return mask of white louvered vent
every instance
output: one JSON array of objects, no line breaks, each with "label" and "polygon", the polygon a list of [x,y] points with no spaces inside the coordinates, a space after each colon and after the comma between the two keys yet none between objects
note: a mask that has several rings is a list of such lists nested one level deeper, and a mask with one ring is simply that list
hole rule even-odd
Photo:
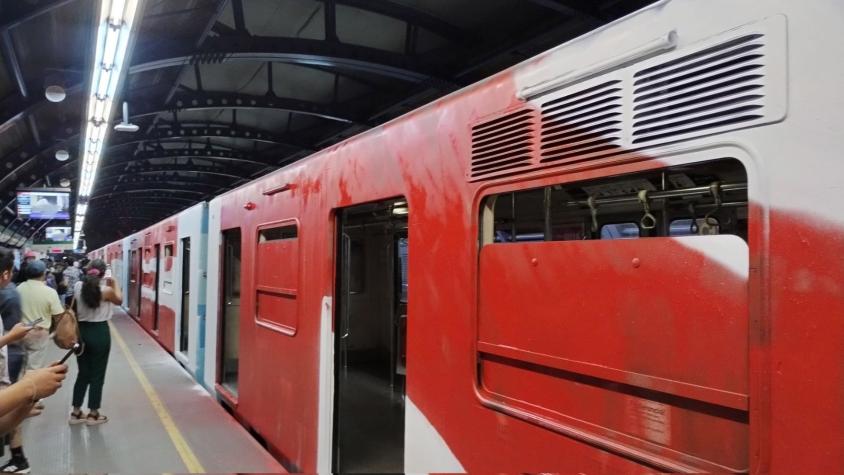
[{"label": "white louvered vent", "polygon": [[731,128],[736,128],[752,122],[757,122],[765,116],[766,91],[765,36],[759,33],[745,35],[641,70],[634,74],[633,82],[634,92],[632,144],[642,144],[685,139]]},{"label": "white louvered vent", "polygon": [[600,84],[542,103],[541,162],[568,162],[581,161],[597,154],[603,154],[620,147],[623,126],[622,113],[623,82],[617,79],[604,82]]},{"label": "white louvered vent", "polygon": [[535,125],[534,113],[527,107],[514,112],[510,112],[500,117],[477,124],[472,127],[472,137],[471,180],[507,174],[530,167],[532,163],[533,145],[533,129]]}]

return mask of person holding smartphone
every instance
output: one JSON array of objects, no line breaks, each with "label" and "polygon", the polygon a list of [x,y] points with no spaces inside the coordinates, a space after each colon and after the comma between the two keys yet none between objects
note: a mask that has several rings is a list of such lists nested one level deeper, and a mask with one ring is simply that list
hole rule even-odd
[{"label": "person holding smartphone", "polygon": [[32,333],[37,325],[41,324],[44,318],[39,317],[29,323],[20,323],[23,316],[21,298],[12,280],[13,276],[14,256],[11,250],[0,247],[0,314],[4,331],[0,337],[0,397],[0,437],[14,431],[12,442],[12,459],[0,468],[0,472],[24,473],[30,470],[29,463],[23,453],[20,424],[25,418],[37,415],[42,411],[36,406],[39,400],[55,393],[66,376],[67,366],[62,363],[54,364],[44,368],[31,370],[18,379],[25,361],[26,353],[23,347],[16,344]]},{"label": "person holding smartphone", "polygon": [[[94,259],[89,265],[82,280],[76,283],[73,294],[77,309],[77,317],[79,322],[80,338],[84,345],[84,352],[77,358],[79,370],[73,391],[72,409],[69,424],[99,425],[108,421],[107,417],[100,413],[102,393],[111,344],[108,322],[112,316],[114,305],[122,303],[122,293],[117,280],[107,275],[107,266],[102,259]],[[87,392],[89,413],[83,417],[82,406]]]}]

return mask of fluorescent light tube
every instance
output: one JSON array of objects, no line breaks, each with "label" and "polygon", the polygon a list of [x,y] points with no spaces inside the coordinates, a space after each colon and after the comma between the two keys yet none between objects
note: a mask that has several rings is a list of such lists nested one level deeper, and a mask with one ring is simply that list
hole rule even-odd
[{"label": "fluorescent light tube", "polygon": [[112,0],[111,5],[108,21],[114,25],[120,25],[124,20],[124,16],[126,4],[126,0]]},{"label": "fluorescent light tube", "polygon": [[106,30],[106,35],[104,51],[101,63],[104,69],[111,69],[114,67],[116,55],[120,41],[122,28],[108,27]]},{"label": "fluorescent light tube", "polygon": [[95,184],[97,171],[102,155],[111,119],[113,101],[115,97],[130,42],[130,36],[140,0],[100,0],[100,11],[93,65],[91,73],[91,89],[88,97],[87,112],[86,116],[89,121],[86,127],[81,156],[80,175],[74,237],[74,249],[79,244],[79,233],[83,228],[88,207],[87,200]]}]

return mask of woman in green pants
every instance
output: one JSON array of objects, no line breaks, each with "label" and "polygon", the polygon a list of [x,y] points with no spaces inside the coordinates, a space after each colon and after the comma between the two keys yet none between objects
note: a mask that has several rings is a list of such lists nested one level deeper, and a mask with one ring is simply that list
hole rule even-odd
[{"label": "woman in green pants", "polygon": [[[100,413],[102,393],[111,344],[110,332],[108,322],[111,319],[114,305],[122,303],[122,293],[116,280],[106,274],[106,263],[96,258],[89,266],[82,281],[76,283],[74,289],[74,297],[76,304],[81,339],[84,344],[84,352],[77,358],[79,370],[73,391],[73,408],[70,418],[70,424],[86,423],[91,426],[107,422],[108,418]],[[87,391],[89,414],[84,417],[81,408]]]}]

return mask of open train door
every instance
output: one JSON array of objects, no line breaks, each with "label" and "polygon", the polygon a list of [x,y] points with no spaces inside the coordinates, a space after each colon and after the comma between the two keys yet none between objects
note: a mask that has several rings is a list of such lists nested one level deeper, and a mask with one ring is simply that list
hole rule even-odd
[{"label": "open train door", "polygon": [[129,280],[128,297],[129,313],[134,319],[140,319],[140,301],[142,266],[140,252],[136,249],[130,250],[129,274],[128,276]]},{"label": "open train door", "polygon": [[334,473],[401,473],[404,467],[404,418],[406,333],[404,329],[407,296],[406,265],[408,252],[407,241],[407,203],[399,199],[347,208],[339,212],[337,295],[335,322],[335,356],[333,469]]}]

